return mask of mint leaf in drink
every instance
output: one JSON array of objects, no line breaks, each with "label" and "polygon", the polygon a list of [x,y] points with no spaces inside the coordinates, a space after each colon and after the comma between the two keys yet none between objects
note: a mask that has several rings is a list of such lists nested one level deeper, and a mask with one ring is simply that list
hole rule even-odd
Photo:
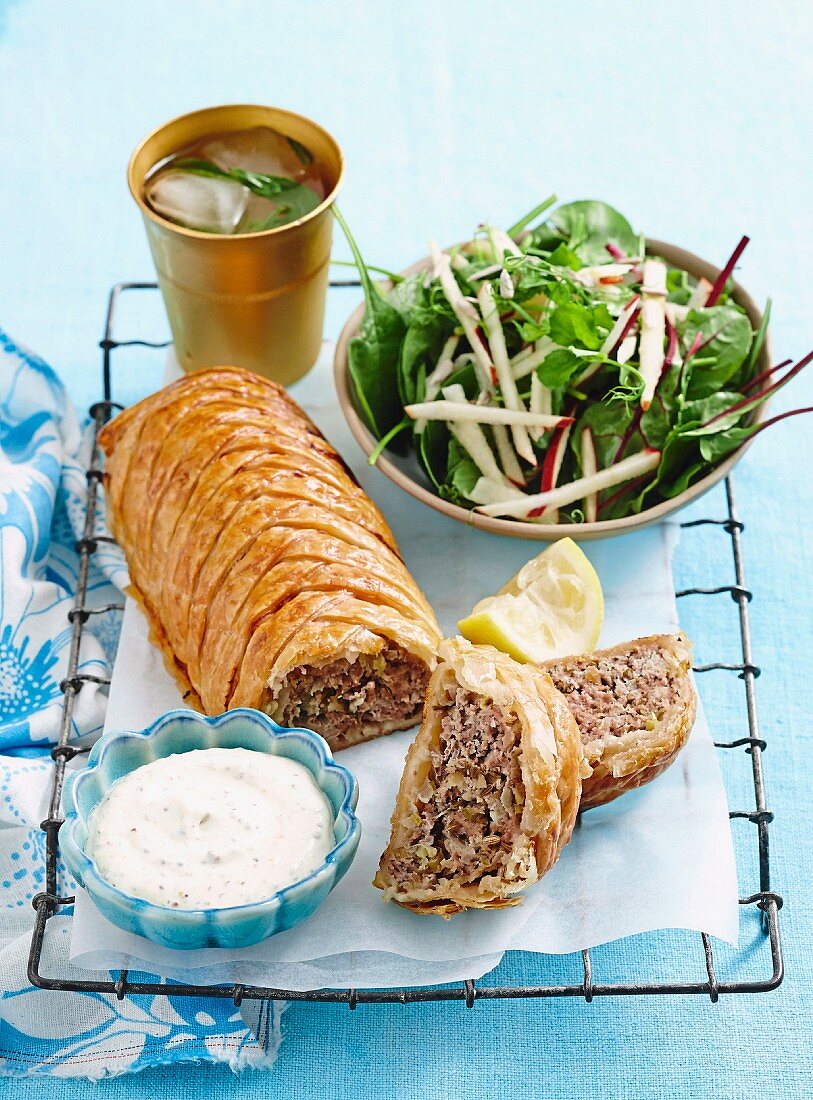
[{"label": "mint leaf in drink", "polygon": [[257,232],[280,227],[302,218],[316,208],[320,202],[318,195],[308,187],[303,185],[297,185],[296,189],[290,189],[284,192],[283,200],[264,218],[248,221],[241,224],[239,232]]},{"label": "mint leaf in drink", "polygon": [[174,168],[201,175],[231,179],[244,185],[254,194],[267,198],[273,198],[285,191],[296,189],[302,185],[287,177],[265,175],[238,168],[222,168],[212,162],[196,158],[180,158],[172,164]]},{"label": "mint leaf in drink", "polygon": [[313,163],[315,157],[308,148],[300,142],[290,136],[286,136],[286,141],[297,156],[303,165],[307,166]]},{"label": "mint leaf in drink", "polygon": [[222,168],[212,162],[197,158],[180,158],[172,166],[187,173],[213,178],[227,179],[244,185],[253,195],[279,203],[265,217],[248,221],[240,226],[239,232],[257,232],[277,228],[295,221],[309,213],[319,205],[322,199],[308,186],[286,177],[267,175],[235,167]]}]

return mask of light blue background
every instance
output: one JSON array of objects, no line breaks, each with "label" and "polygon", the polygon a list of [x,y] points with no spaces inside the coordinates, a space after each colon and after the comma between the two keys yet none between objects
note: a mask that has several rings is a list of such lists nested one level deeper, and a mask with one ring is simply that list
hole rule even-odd
[{"label": "light blue background", "polygon": [[[0,324],[56,365],[82,404],[98,395],[98,341],[106,291],[115,280],[151,276],[149,254],[123,178],[130,149],[154,124],[189,109],[224,101],[272,102],[313,115],[335,133],[349,163],[342,206],[368,258],[397,269],[425,252],[428,235],[455,241],[486,217],[508,222],[554,189],[564,198],[603,197],[619,206],[642,229],[722,263],[743,231],[753,236],[739,275],[758,299],[773,295],[775,358],[798,357],[813,347],[813,232],[811,228],[813,21],[808,3],[643,3],[354,2],[36,2],[0,4]],[[287,1036],[274,1071],[235,1079],[222,1066],[155,1070],[100,1086],[110,1098],[148,1095],[356,1097],[671,1097],[810,1096],[813,951],[811,827],[811,547],[810,522],[813,419],[789,421],[761,438],[737,472],[749,581],[758,594],[752,606],[761,711],[770,748],[766,758],[776,884],[788,900],[782,916],[789,975],[779,993],[708,1002],[677,999],[531,1003],[382,1010],[291,1007],[284,1018]],[[635,955],[660,973],[702,974],[701,944],[665,937],[596,953],[596,980],[633,975]],[[681,609],[701,660],[738,660],[735,606],[720,598],[686,601]],[[678,560],[678,584],[728,581],[725,534],[709,531],[685,536]],[[719,736],[742,735],[741,684],[721,673],[704,678],[701,689]],[[100,1096],[85,1083],[19,1082],[14,1096]],[[750,809],[746,760],[725,761],[733,804]],[[754,889],[753,826],[739,822],[743,890]],[[778,409],[813,403],[813,374],[775,402]],[[334,335],[352,304],[353,292],[331,301],[327,332]],[[575,960],[559,968],[536,962],[538,977],[578,975]],[[144,386],[138,357],[129,358],[128,397]],[[497,976],[520,981],[520,969],[508,963]],[[700,510],[722,514],[718,492]]]}]

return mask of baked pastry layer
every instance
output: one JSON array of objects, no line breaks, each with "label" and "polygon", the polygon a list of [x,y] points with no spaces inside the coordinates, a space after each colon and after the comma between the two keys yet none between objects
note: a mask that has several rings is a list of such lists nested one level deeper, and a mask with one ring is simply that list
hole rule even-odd
[{"label": "baked pastry layer", "polygon": [[583,782],[582,809],[603,804],[654,779],[671,764],[689,737],[696,715],[696,695],[691,678],[691,646],[684,634],[645,637],[591,654],[547,662],[542,666],[564,697],[577,723],[591,773]]},{"label": "baked pastry layer", "polygon": [[493,908],[516,904],[521,891],[550,869],[571,835],[580,800],[583,754],[575,721],[547,675],[531,665],[521,664],[490,646],[476,646],[459,637],[442,641],[438,664],[430,680],[421,728],[408,754],[392,819],[391,838],[373,883],[389,898],[416,912],[448,916],[467,908]]},{"label": "baked pastry layer", "polygon": [[390,528],[332,446],[280,386],[240,369],[225,367],[190,374],[120,414],[101,431],[109,523],[127,558],[133,592],[149,618],[153,636],[190,703],[210,715],[243,705],[263,709],[281,722],[311,726],[337,748],[415,723],[441,635],[433,613],[401,560]]}]

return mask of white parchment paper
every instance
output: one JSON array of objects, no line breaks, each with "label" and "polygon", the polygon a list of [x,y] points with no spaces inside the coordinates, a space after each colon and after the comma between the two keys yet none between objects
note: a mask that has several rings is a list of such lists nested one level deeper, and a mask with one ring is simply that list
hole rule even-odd
[{"label": "white parchment paper", "polygon": [[[738,927],[736,878],[726,798],[702,708],[690,741],[674,766],[649,786],[586,814],[553,871],[527,892],[522,905],[506,910],[461,913],[450,921],[413,914],[383,900],[370,883],[388,836],[389,820],[411,733],[400,733],[341,752],[340,761],[356,774],[361,792],[357,811],[364,827],[358,855],[347,875],[312,919],[253,948],[173,951],[119,930],[104,920],[82,890],[78,893],[72,938],[71,961],[92,969],[127,967],[204,983],[242,981],[294,989],[349,985],[361,988],[431,984],[479,977],[497,965],[506,949],[550,953],[571,952],[636,933],[665,928],[693,928],[735,944]],[[494,591],[540,547],[534,543],[491,536],[452,521],[419,504],[365,465],[333,401],[322,367],[294,392],[342,453],[391,521],[406,561],[449,633],[477,600]],[[671,561],[678,530],[674,524],[663,524],[620,539],[584,544],[605,587],[606,615],[601,645],[677,628]],[[183,705],[180,693],[148,639],[145,620],[137,606],[128,600],[105,726],[106,732],[142,729],[165,711]]]}]

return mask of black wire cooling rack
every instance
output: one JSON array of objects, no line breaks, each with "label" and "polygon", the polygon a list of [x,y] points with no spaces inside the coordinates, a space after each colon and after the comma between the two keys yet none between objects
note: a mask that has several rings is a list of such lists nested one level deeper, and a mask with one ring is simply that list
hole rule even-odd
[{"label": "black wire cooling rack", "polygon": [[[767,745],[759,729],[755,687],[760,671],[753,658],[748,605],[752,595],[745,583],[742,545],[744,528],[736,513],[731,478],[726,479],[727,516],[702,519],[683,524],[684,529],[714,524],[729,535],[733,562],[733,582],[710,588],[691,588],[676,592],[677,596],[729,594],[738,606],[742,661],[735,663],[718,662],[694,667],[697,674],[723,669],[739,676],[744,685],[748,732],[733,740],[715,743],[721,753],[737,753],[747,766],[750,758],[754,808],[730,811],[730,819],[744,819],[754,827],[758,860],[758,889],[738,900],[743,908],[756,907],[761,911],[761,931],[755,948],[749,952],[749,965],[757,965],[765,976],[719,981],[710,936],[700,933],[706,974],[697,979],[603,983],[594,979],[590,951],[581,951],[581,980],[559,985],[491,986],[468,981],[453,986],[375,990],[329,989],[302,992],[242,984],[211,986],[130,980],[126,969],[108,981],[80,980],[42,974],[42,956],[49,919],[75,902],[73,896],[59,896],[57,870],[62,789],[67,762],[86,750],[69,744],[74,701],[86,682],[109,684],[107,679],[78,673],[83,627],[90,617],[122,610],[122,605],[86,606],[89,560],[102,541],[114,541],[96,532],[95,521],[98,486],[102,478],[96,437],[100,429],[122,405],[113,400],[111,364],[113,350],[127,346],[166,347],[168,343],[144,340],[116,340],[113,333],[118,303],[125,292],[157,289],[155,283],[120,283],[110,291],[103,340],[103,399],[89,409],[94,432],[88,475],[88,501],[83,537],[78,540],[79,568],[76,598],[68,616],[71,626],[68,671],[60,686],[64,697],[58,744],[50,751],[55,763],[48,815],[40,825],[45,835],[45,890],[32,899],[36,916],[28,962],[28,978],[34,986],[52,990],[96,992],[122,998],[128,994],[212,997],[233,1000],[236,1006],[244,1000],[283,1000],[346,1004],[351,1010],[364,1003],[382,1004],[462,1001],[469,1009],[479,1000],[568,997],[592,1001],[594,997],[669,994],[706,995],[715,1003],[721,994],[766,992],[778,988],[784,976],[778,917],[783,899],[770,888],[769,827],[773,817],[766,804],[762,760]],[[359,286],[354,279],[332,281],[331,286]],[[640,960],[654,968],[654,958]]]}]

